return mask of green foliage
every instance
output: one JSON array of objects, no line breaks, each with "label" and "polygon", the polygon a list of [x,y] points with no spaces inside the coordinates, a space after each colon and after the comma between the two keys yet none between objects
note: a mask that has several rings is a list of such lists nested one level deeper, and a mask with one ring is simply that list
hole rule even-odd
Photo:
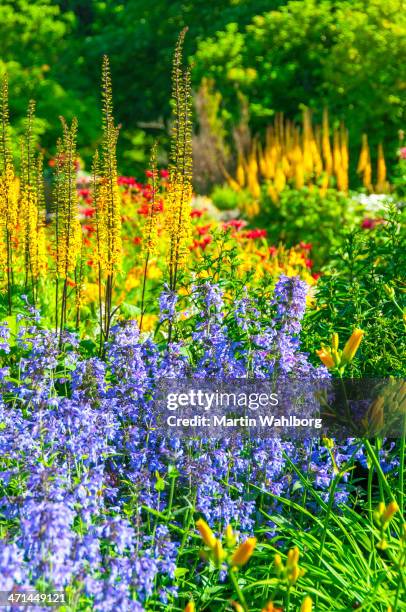
[{"label": "green foliage", "polygon": [[90,142],[96,138],[98,119],[94,112],[96,98],[94,94],[89,96],[90,88],[78,95],[80,80],[76,69],[77,59],[70,64],[69,53],[75,21],[73,13],[63,11],[50,0],[38,0],[34,2],[27,0],[6,0],[0,4],[1,42],[0,74],[7,72],[9,76],[10,88],[10,108],[11,116],[17,135],[24,133],[24,120],[26,113],[26,100],[36,99],[38,118],[34,129],[41,137],[42,145],[48,149],[53,147],[57,135],[58,117],[61,113],[61,108],[68,109],[66,118],[70,120],[75,116],[80,117],[80,144],[85,154]]},{"label": "green foliage", "polygon": [[[152,138],[166,139],[169,116],[167,101],[170,91],[169,72],[172,50],[179,32],[185,25],[189,26],[185,55],[193,55],[195,84],[199,85],[205,77],[214,80],[215,89],[223,96],[218,118],[225,122],[230,136],[240,117],[241,97],[247,99],[253,129],[263,128],[277,109],[296,117],[302,103],[319,110],[327,104],[333,117],[344,119],[350,131],[352,147],[358,151],[361,131],[369,132],[372,146],[381,138],[389,139],[392,152],[397,129],[403,127],[405,103],[403,93],[406,18],[400,0],[290,0],[224,0],[214,3],[185,0],[146,2],[142,0],[109,0],[105,2],[70,0],[4,0],[0,7],[0,21],[2,25],[0,73],[6,68],[10,75],[11,114],[18,133],[23,131],[22,122],[26,109],[21,100],[33,98],[37,101],[38,129],[44,136],[41,144],[51,150],[57,136],[55,127],[61,108],[69,108],[68,121],[77,115],[79,124],[78,142],[80,151],[87,161],[98,136],[97,91],[100,59],[106,52],[111,58],[111,68],[117,94],[118,121],[123,125],[119,155],[124,173],[139,171],[144,164]],[[134,142],[140,147],[137,155],[129,154]],[[140,137],[140,130],[146,130],[147,138]]]},{"label": "green foliage", "polygon": [[402,8],[402,0],[292,0],[278,10],[253,16],[252,23],[242,28],[237,22],[228,24],[226,28],[213,37],[200,41],[195,58],[194,77],[198,83],[204,77],[212,78],[223,96],[224,107],[233,112],[233,124],[238,121],[240,104],[238,92],[247,98],[254,131],[265,126],[275,111],[282,111],[291,117],[297,117],[300,105],[304,104],[320,112],[325,105],[330,109],[332,118],[344,119],[350,133],[350,143],[358,150],[362,132],[370,132],[373,146],[379,139],[389,140],[393,151],[398,129],[402,127],[406,102],[404,97],[406,38],[406,14]]},{"label": "green foliage", "polygon": [[236,191],[234,190],[226,184],[222,185],[216,185],[213,190],[210,197],[217,208],[221,210],[239,210],[243,209],[245,204],[251,201],[252,197],[247,190]]},{"label": "green foliage", "polygon": [[315,298],[317,307],[306,315],[304,329],[304,340],[306,349],[312,354],[324,343],[329,344],[333,332],[337,332],[343,338],[347,338],[355,328],[360,328],[365,332],[360,350],[361,354],[352,367],[352,375],[356,377],[369,376],[405,376],[406,353],[405,316],[406,310],[404,270],[406,269],[406,238],[404,214],[392,207],[388,212],[384,221],[374,229],[348,232],[342,244],[318,281]]},{"label": "green foliage", "polygon": [[275,243],[283,242],[288,246],[293,246],[302,242],[311,243],[313,247],[312,256],[317,267],[324,264],[331,255],[339,241],[341,232],[347,227],[359,222],[362,217],[363,209],[348,197],[333,189],[329,189],[325,195],[321,196],[318,190],[305,187],[301,190],[285,189],[281,192],[279,201],[276,205],[268,195],[264,195],[261,201],[261,214],[255,221],[256,226],[264,226],[267,230],[269,239]]}]

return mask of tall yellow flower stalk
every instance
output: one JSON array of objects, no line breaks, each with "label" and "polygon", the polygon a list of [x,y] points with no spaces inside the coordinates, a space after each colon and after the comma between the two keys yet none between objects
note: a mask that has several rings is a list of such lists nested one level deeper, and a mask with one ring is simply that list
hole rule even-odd
[{"label": "tall yellow flower stalk", "polygon": [[382,143],[379,143],[378,147],[377,162],[377,178],[376,191],[379,193],[387,193],[389,186],[386,180],[386,166],[384,154],[383,147]]},{"label": "tall yellow flower stalk", "polygon": [[11,315],[12,307],[12,292],[13,280],[12,276],[13,254],[13,242],[16,236],[18,212],[19,187],[14,168],[11,151],[8,97],[8,80],[5,74],[0,82],[0,265],[6,279],[7,286],[8,306],[8,311]]},{"label": "tall yellow flower stalk", "polygon": [[260,186],[258,178],[258,172],[257,147],[257,141],[254,139],[248,161],[247,176],[247,180],[248,188],[253,198],[258,199],[261,193]]},{"label": "tall yellow flower stalk", "polygon": [[190,69],[182,67],[182,55],[183,45],[186,29],[184,29],[179,36],[174,55],[172,92],[173,104],[173,122],[171,138],[171,149],[169,169],[169,182],[167,196],[165,204],[165,221],[169,239],[168,267],[169,287],[171,291],[175,291],[180,270],[185,264],[191,241],[191,221],[190,217],[192,192],[192,148],[191,95]]},{"label": "tall yellow flower stalk", "polygon": [[313,134],[312,127],[312,122],[310,110],[306,108],[303,113],[303,139],[302,148],[304,171],[306,178],[310,179],[312,174],[313,174],[314,168],[312,149]]},{"label": "tall yellow flower stalk", "polygon": [[25,285],[27,289],[30,281],[35,304],[39,278],[45,274],[47,266],[45,240],[45,207],[43,187],[43,168],[42,155],[36,153],[34,143],[33,127],[35,115],[35,102],[30,100],[26,121],[24,138],[21,143],[21,178],[19,215],[19,228],[23,253],[25,273]]},{"label": "tall yellow flower stalk", "polygon": [[245,164],[242,152],[240,151],[239,150],[238,156],[238,160],[236,172],[236,178],[237,182],[242,189],[245,186],[246,178],[245,168]]},{"label": "tall yellow flower stalk", "polygon": [[372,191],[372,171],[371,162],[370,151],[367,134],[363,134],[362,139],[362,143],[360,155],[357,168],[357,173],[362,175],[363,185],[368,191]]},{"label": "tall yellow flower stalk", "polygon": [[324,108],[323,112],[322,129],[322,149],[324,164],[325,171],[328,177],[332,175],[333,167],[333,158],[331,148],[330,137],[329,122],[328,109]]},{"label": "tall yellow flower stalk", "polygon": [[116,149],[119,129],[114,120],[112,90],[109,61],[108,57],[104,55],[102,67],[102,116],[103,134],[101,156],[97,153],[93,164],[93,200],[96,211],[97,255],[99,275],[98,282],[99,282],[101,342],[107,341],[114,313],[113,306],[113,294],[115,274],[120,271],[122,259],[122,251],[121,228],[122,224],[121,213],[121,199],[117,179],[118,179]]},{"label": "tall yellow flower stalk", "polygon": [[[77,119],[73,119],[70,127],[61,116],[63,135],[57,145],[54,210],[55,246],[56,268],[56,288],[55,292],[56,300],[56,327],[60,329],[60,338],[67,319],[68,287],[74,277],[81,249],[81,228],[78,213],[78,200],[76,184],[76,157]],[[62,281],[62,294],[59,311],[59,289]]]},{"label": "tall yellow flower stalk", "polygon": [[148,180],[152,193],[146,221],[143,242],[143,253],[145,258],[142,289],[141,304],[140,331],[142,331],[142,327],[145,310],[145,295],[148,266],[150,259],[157,251],[158,233],[158,216],[157,187],[158,176],[157,165],[157,143],[154,143],[151,154],[150,163],[150,176]]},{"label": "tall yellow flower stalk", "polygon": [[339,172],[337,176],[337,185],[340,191],[347,192],[349,184],[348,174],[349,168],[349,161],[348,138],[348,132],[343,123],[341,123],[340,128],[339,136],[340,144],[340,154],[341,164]]}]

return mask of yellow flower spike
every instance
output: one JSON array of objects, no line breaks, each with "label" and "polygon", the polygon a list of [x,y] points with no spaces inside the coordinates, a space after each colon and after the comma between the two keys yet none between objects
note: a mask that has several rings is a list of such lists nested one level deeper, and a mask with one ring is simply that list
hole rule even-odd
[{"label": "yellow flower spike", "polygon": [[214,549],[217,540],[214,535],[214,534],[209,526],[203,519],[199,519],[196,523],[196,526],[199,531],[203,541],[209,548]]},{"label": "yellow flower spike", "polygon": [[196,610],[195,604],[193,600],[191,600],[186,606],[184,610],[184,612],[195,612]]},{"label": "yellow flower spike", "polygon": [[316,354],[317,354],[319,358],[326,367],[330,369],[336,366],[333,358],[330,352],[322,347],[322,349],[316,350]]},{"label": "yellow flower spike", "polygon": [[384,525],[390,522],[394,515],[399,511],[399,507],[396,501],[391,501],[385,509],[382,515],[381,520]]},{"label": "yellow flower spike", "polygon": [[306,596],[303,601],[300,610],[300,612],[312,612],[313,607],[313,603],[311,598],[310,596]]},{"label": "yellow flower spike", "polygon": [[256,538],[249,538],[244,542],[242,543],[234,553],[231,558],[231,566],[242,566],[246,564],[249,560],[252,555],[254,550],[256,546],[257,540]]},{"label": "yellow flower spike", "polygon": [[347,342],[342,352],[342,365],[348,364],[353,360],[362,340],[364,334],[363,330],[359,329],[355,329],[350,337]]},{"label": "yellow flower spike", "polygon": [[233,607],[236,612],[244,612],[244,608],[238,602],[234,601],[231,602],[231,603]]}]

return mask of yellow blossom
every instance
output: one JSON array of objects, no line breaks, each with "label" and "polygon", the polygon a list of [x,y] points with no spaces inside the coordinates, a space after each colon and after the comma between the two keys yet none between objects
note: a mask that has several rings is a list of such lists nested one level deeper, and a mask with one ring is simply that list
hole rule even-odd
[{"label": "yellow blossom", "polygon": [[351,362],[355,356],[356,353],[361,343],[364,332],[360,329],[355,329],[345,345],[342,354],[342,364],[346,364]]},{"label": "yellow blossom", "polygon": [[330,369],[334,367],[335,365],[333,357],[332,357],[330,352],[326,349],[322,348],[323,349],[316,350],[316,353],[322,362],[326,367]]},{"label": "yellow blossom", "polygon": [[312,600],[310,596],[306,596],[303,601],[300,610],[300,612],[312,612],[313,608],[313,605]]},{"label": "yellow blossom", "polygon": [[217,540],[214,535],[214,534],[209,526],[203,519],[199,519],[196,523],[196,526],[199,531],[202,538],[204,542],[209,548],[214,549]]},{"label": "yellow blossom", "polygon": [[231,558],[231,564],[234,566],[242,566],[246,564],[252,555],[255,548],[257,542],[257,538],[249,538],[240,545]]}]

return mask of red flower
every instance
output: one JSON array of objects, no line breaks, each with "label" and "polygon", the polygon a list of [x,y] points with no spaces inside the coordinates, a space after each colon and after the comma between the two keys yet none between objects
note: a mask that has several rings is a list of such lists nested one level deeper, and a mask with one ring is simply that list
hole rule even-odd
[{"label": "red flower", "polygon": [[197,233],[201,236],[206,235],[211,226],[211,224],[207,224],[209,225],[201,226],[197,226],[196,229]]},{"label": "red flower", "polygon": [[306,267],[310,268],[312,267],[314,262],[313,261],[312,259],[307,259],[306,262]]},{"label": "red flower", "polygon": [[95,230],[94,226],[86,224],[84,226],[83,224],[83,229],[90,233],[94,232]]},{"label": "red flower", "polygon": [[137,210],[138,214],[145,215],[146,217],[149,213],[149,208],[148,204],[143,204],[142,207]]},{"label": "red flower", "polygon": [[138,237],[134,237],[132,241],[134,245],[138,245],[141,244],[142,240],[141,237],[137,236]]},{"label": "red flower", "polygon": [[211,236],[208,236],[204,237],[200,244],[200,245],[203,250],[212,242],[212,238]]},{"label": "red flower", "polygon": [[250,230],[245,233],[245,237],[249,239],[253,239],[262,238],[266,237],[267,233],[267,230],[263,229],[252,229],[254,230]]},{"label": "red flower", "polygon": [[231,219],[233,220],[228,221],[223,224],[223,229],[226,230],[230,228],[235,228],[233,229],[239,230],[246,226],[247,222],[243,220],[235,219]]},{"label": "red flower", "polygon": [[312,248],[312,244],[310,243],[306,243],[302,241],[300,243],[300,247],[305,250],[310,251]]},{"label": "red flower", "polygon": [[313,274],[312,272],[312,277],[316,280],[321,277],[321,273],[319,272],[314,272]]},{"label": "red flower", "polygon": [[91,193],[89,189],[85,188],[82,188],[78,190],[78,195],[84,198],[88,198],[90,194]]},{"label": "red flower", "polygon": [[145,173],[146,177],[149,178],[153,178],[154,174],[154,172],[150,170],[146,170]]},{"label": "red flower", "polygon": [[161,169],[160,174],[163,179],[167,179],[169,177],[169,173],[168,170],[164,169]]},{"label": "red flower", "polygon": [[135,178],[131,177],[120,176],[119,178],[118,176],[117,183],[120,185],[132,186],[136,186],[137,184],[135,180]]},{"label": "red flower", "polygon": [[94,263],[94,261],[92,260],[87,260],[87,262],[86,262],[89,267],[93,267]]},{"label": "red flower", "polygon": [[95,213],[95,209],[93,208],[85,208],[87,209],[83,209],[82,212],[83,215],[88,218],[93,216]]},{"label": "red flower", "polygon": [[383,219],[379,218],[377,219],[369,218],[365,218],[361,223],[361,227],[364,229],[372,229],[383,222]]},{"label": "red flower", "polygon": [[268,250],[271,257],[275,256],[277,253],[277,248],[274,246],[270,246]]},{"label": "red flower", "polygon": [[151,186],[147,185],[143,190],[142,193],[143,197],[148,200],[151,200],[154,194],[154,191]]},{"label": "red flower", "polygon": [[195,250],[199,248],[203,250],[212,242],[212,237],[210,236],[205,236],[201,241],[195,240],[193,241],[193,245],[191,245],[190,250]]},{"label": "red flower", "polygon": [[195,209],[190,212],[190,216],[193,218],[199,218],[203,215],[203,211],[201,210]]}]

